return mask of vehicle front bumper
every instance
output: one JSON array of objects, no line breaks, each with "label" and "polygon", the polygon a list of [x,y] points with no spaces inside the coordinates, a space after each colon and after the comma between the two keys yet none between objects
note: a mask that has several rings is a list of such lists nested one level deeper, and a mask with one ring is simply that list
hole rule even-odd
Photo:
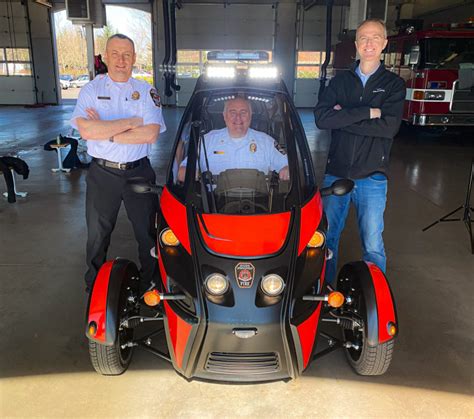
[{"label": "vehicle front bumper", "polygon": [[457,114],[451,113],[453,114],[429,115],[423,115],[414,114],[412,118],[412,124],[420,126],[474,126],[474,113],[469,113]]}]

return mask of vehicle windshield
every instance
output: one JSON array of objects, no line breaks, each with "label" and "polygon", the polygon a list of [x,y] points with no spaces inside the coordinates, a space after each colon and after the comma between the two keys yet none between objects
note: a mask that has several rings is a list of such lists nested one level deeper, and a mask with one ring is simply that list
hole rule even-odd
[{"label": "vehicle windshield", "polygon": [[424,63],[427,68],[459,69],[459,63],[474,63],[474,38],[431,38],[423,40],[421,50]]},{"label": "vehicle windshield", "polygon": [[204,92],[197,94],[182,121],[168,184],[177,195],[184,197],[185,190],[191,190],[197,208],[204,213],[239,214],[264,214],[288,211],[294,201],[309,196],[315,187],[311,158],[299,119],[284,94],[267,92],[233,91]]}]

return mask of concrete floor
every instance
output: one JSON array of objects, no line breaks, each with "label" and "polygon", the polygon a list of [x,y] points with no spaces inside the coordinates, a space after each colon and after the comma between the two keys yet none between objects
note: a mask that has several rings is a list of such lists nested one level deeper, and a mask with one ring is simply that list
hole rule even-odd
[{"label": "concrete floor", "polygon": [[[0,198],[0,375],[0,417],[239,417],[474,417],[473,388],[473,302],[474,257],[470,252],[467,231],[462,223],[444,223],[422,234],[423,227],[463,203],[471,159],[474,155],[474,139],[471,131],[436,138],[407,131],[398,137],[393,147],[385,237],[388,259],[388,274],[397,304],[400,330],[391,367],[383,377],[358,377],[348,365],[342,352],[336,352],[312,364],[302,377],[294,381],[255,385],[222,385],[183,380],[167,363],[144,352],[136,351],[130,370],[120,377],[102,377],[94,372],[88,358],[87,343],[83,332],[86,300],[83,281],[86,230],[84,216],[85,171],[78,170],[68,174],[52,174],[49,169],[56,166],[56,153],[42,151],[42,145],[60,132],[67,133],[71,106],[37,109],[0,106],[0,154],[17,153],[28,162],[31,170],[30,179],[18,181],[18,188],[29,192],[28,197],[11,204]],[[175,129],[182,111],[166,109],[165,116],[169,130],[161,137],[152,157],[152,162],[162,182]],[[304,110],[301,114],[317,167],[318,179],[322,176],[328,143],[327,135],[315,129],[311,112]],[[131,228],[123,211],[113,236],[109,255],[137,259]],[[360,246],[352,215],[343,237],[341,262],[360,258]]]}]

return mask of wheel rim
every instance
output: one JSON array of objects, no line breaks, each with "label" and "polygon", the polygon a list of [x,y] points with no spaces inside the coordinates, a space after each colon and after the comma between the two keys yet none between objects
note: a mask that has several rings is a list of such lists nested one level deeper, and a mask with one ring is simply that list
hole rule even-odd
[{"label": "wheel rim", "polygon": [[350,297],[352,301],[351,305],[346,304],[344,305],[345,312],[351,313],[351,317],[355,318],[362,323],[362,330],[356,329],[357,330],[343,329],[343,333],[344,341],[349,341],[359,346],[359,349],[347,348],[346,351],[351,359],[356,363],[359,361],[366,343],[366,338],[365,334],[366,330],[366,318],[367,320],[365,303],[362,292],[355,286],[343,284],[342,291],[346,297]]},{"label": "wheel rim", "polygon": [[[119,355],[122,365],[127,364],[130,360],[133,351],[133,347],[128,347],[122,348],[122,345],[133,340],[134,334],[134,329],[132,328],[118,327],[118,336],[117,338]],[[119,311],[124,314],[120,318],[120,323],[126,319],[139,313],[136,303],[128,300],[128,297],[135,297],[135,301],[138,301],[135,290],[123,288],[120,296]]]}]

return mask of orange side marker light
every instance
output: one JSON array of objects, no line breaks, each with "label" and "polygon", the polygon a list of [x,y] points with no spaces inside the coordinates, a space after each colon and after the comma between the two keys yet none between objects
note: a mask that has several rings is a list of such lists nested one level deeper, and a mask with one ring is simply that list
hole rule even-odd
[{"label": "orange side marker light", "polygon": [[391,322],[388,322],[387,327],[387,331],[390,336],[395,336],[397,332],[397,328],[395,324]]},{"label": "orange side marker light", "polygon": [[97,331],[97,325],[95,321],[91,321],[89,324],[88,330],[88,334],[92,337],[94,337]]},{"label": "orange side marker light", "polygon": [[159,304],[161,300],[161,298],[159,292],[155,289],[148,291],[144,294],[144,299],[145,303],[149,306],[155,306]]},{"label": "orange side marker light", "polygon": [[345,299],[344,295],[340,292],[336,291],[332,291],[328,296],[328,303],[331,307],[336,308],[337,308],[341,307],[344,303]]}]

